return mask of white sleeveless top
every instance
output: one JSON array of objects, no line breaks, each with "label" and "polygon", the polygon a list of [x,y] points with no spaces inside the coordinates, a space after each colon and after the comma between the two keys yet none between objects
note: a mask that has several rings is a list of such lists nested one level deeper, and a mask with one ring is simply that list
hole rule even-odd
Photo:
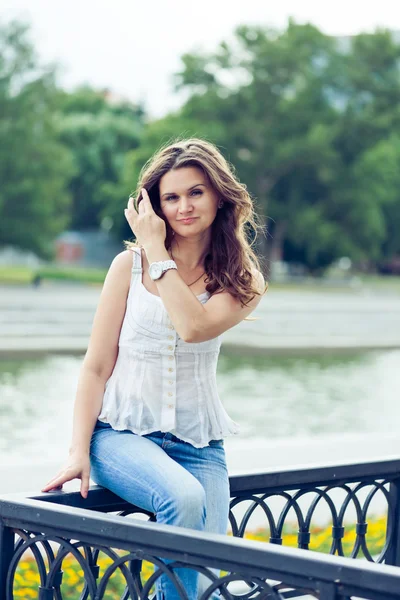
[{"label": "white sleeveless top", "polygon": [[[148,291],[142,282],[141,248],[132,248],[134,260],[126,310],[119,338],[119,353],[112,373],[106,384],[99,420],[108,423],[116,430],[129,430],[142,436],[155,431],[169,432],[198,448],[207,446],[210,441],[239,433],[239,425],[229,417],[222,404],[217,391],[216,372],[221,343],[220,337],[198,343],[185,343],[175,331],[161,298]],[[210,295],[207,291],[196,297],[203,304],[209,299]]]}]

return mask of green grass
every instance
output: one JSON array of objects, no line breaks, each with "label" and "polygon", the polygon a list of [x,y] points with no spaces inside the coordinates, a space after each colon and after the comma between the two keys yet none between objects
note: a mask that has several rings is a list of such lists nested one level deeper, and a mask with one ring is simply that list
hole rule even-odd
[{"label": "green grass", "polygon": [[383,289],[384,288],[389,288],[398,290],[400,293],[400,276],[396,275],[391,276],[389,275],[386,276],[382,275],[367,275],[363,274],[359,276],[359,278],[363,285],[369,286],[374,288],[378,287]]},{"label": "green grass", "polygon": [[[338,280],[330,282],[323,279],[309,279],[303,283],[295,282],[270,282],[270,291],[313,292],[340,292],[357,293],[361,290],[365,291],[400,292],[400,276],[361,275],[354,275],[353,283]],[[69,266],[50,265],[45,267],[34,269],[27,267],[14,266],[10,267],[0,265],[0,284],[31,284],[37,275],[44,281],[72,281],[93,284],[103,284],[107,269],[88,268]]]},{"label": "green grass", "polygon": [[25,267],[8,267],[0,266],[0,283],[11,284],[17,283],[22,284],[30,283],[34,277],[32,269]]},{"label": "green grass", "polygon": [[35,275],[39,276],[43,279],[51,280],[70,281],[78,281],[88,283],[96,283],[103,284],[107,271],[107,269],[84,268],[72,267],[61,267],[53,266],[39,269],[35,271]]},{"label": "green grass", "polygon": [[310,278],[302,283],[298,282],[270,282],[270,290],[281,291],[306,292],[337,293],[343,292],[350,293],[358,293],[361,291],[400,293],[400,276],[392,276],[357,274],[351,280],[342,282],[338,279],[329,281],[328,279]]},{"label": "green grass", "polygon": [[38,275],[42,281],[72,281],[90,284],[102,284],[108,269],[102,269],[58,266],[52,265],[35,269],[24,267],[0,267],[0,284],[31,284]]}]

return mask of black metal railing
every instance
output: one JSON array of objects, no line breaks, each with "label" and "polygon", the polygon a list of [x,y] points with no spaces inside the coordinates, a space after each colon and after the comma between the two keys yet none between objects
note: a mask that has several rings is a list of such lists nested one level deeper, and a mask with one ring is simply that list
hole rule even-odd
[{"label": "black metal railing", "polygon": [[[39,600],[62,599],[63,562],[67,555],[75,557],[83,572],[84,586],[80,598],[109,598],[107,587],[111,576],[117,569],[124,579],[125,589],[120,598],[145,598],[153,596],[156,579],[165,571],[185,598],[185,591],[174,576],[174,569],[184,566],[201,571],[203,579],[202,598],[206,599],[218,588],[224,598],[256,598],[274,600],[297,597],[312,597],[328,600],[359,598],[379,600],[400,599],[400,547],[399,532],[400,510],[400,459],[366,463],[284,470],[230,476],[231,500],[230,520],[232,536],[217,535],[158,524],[153,515],[125,502],[107,490],[93,485],[86,500],[79,493],[57,492],[27,496],[17,495],[0,496],[0,599],[11,600],[17,567],[28,550],[34,555],[39,579]],[[369,551],[368,528],[369,510],[378,495],[386,513],[385,542],[377,556]],[[332,524],[330,553],[310,552],[313,517],[323,504]],[[344,557],[343,540],[348,524],[345,515],[351,505],[355,514],[356,536],[349,557]],[[244,539],[257,512],[269,535],[270,544]],[[284,547],[284,526],[293,513],[298,523],[298,548]],[[142,569],[144,561],[157,567],[152,574],[144,579]],[[102,555],[109,557],[109,566],[101,573],[98,562]],[[128,517],[138,513],[147,516],[148,521]]]},{"label": "black metal railing", "polygon": [[[295,515],[298,525],[298,548],[309,549],[312,519],[318,507],[325,506],[325,513],[329,514],[332,526],[330,553],[344,556],[342,541],[346,530],[345,518],[347,509],[352,505],[356,516],[355,526],[357,535],[349,556],[355,558],[361,555],[371,561],[400,566],[400,541],[399,536],[400,514],[400,459],[373,462],[271,471],[263,474],[258,473],[232,477],[230,481],[231,499],[231,523],[234,536],[243,537],[249,524],[252,513],[258,508],[264,512],[270,535],[269,542],[282,545],[282,532],[291,510]],[[385,506],[384,512],[386,516],[386,542],[379,555],[373,557],[368,549],[368,512],[376,496]],[[235,510],[242,504],[247,502],[248,506],[244,516],[239,520],[234,517]],[[271,510],[270,503],[277,498],[282,499],[283,506],[278,513]],[[344,497],[339,500],[338,491]]]}]

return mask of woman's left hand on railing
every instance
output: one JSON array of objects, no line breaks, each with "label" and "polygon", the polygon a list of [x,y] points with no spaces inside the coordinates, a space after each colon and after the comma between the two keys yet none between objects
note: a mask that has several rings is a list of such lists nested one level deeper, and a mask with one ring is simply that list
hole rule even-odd
[{"label": "woman's left hand on railing", "polygon": [[62,489],[63,484],[76,478],[81,479],[80,492],[83,498],[87,498],[89,488],[90,472],[90,467],[91,469],[89,454],[80,452],[72,452],[69,456],[65,466],[61,468],[59,472],[40,490],[43,492],[47,492]]}]

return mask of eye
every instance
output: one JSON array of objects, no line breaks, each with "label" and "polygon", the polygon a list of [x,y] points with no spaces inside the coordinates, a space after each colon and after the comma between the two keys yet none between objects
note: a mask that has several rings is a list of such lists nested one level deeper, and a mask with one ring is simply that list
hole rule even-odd
[{"label": "eye", "polygon": [[[176,196],[174,195],[170,195],[166,197],[165,200],[168,201],[176,199]],[[202,194],[202,190],[198,189],[192,191],[191,194]]]}]

